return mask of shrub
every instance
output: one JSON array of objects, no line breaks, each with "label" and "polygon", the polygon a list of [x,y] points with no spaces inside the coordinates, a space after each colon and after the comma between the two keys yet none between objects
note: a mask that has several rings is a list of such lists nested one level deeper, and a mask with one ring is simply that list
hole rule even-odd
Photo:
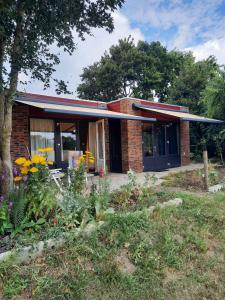
[{"label": "shrub", "polygon": [[12,205],[11,216],[11,220],[14,227],[15,228],[16,228],[20,227],[21,223],[22,223],[26,216],[27,203],[26,190],[23,183],[18,186],[14,188],[9,195],[10,202],[8,203],[13,203]]},{"label": "shrub", "polygon": [[9,231],[12,227],[12,225],[10,219],[10,214],[12,207],[13,204],[12,203],[7,201],[7,200],[4,196],[0,196],[0,234],[2,235]]},{"label": "shrub", "polygon": [[110,184],[108,180],[106,175],[105,175],[99,179],[98,184],[99,185],[93,184],[91,190],[90,197],[89,197],[92,209],[92,214],[98,219],[99,219],[104,215],[107,210],[109,206],[110,198]]},{"label": "shrub", "polygon": [[80,193],[84,190],[85,184],[85,167],[84,163],[80,163],[77,168],[69,169],[68,168],[69,186],[68,188],[71,193],[75,195]]}]

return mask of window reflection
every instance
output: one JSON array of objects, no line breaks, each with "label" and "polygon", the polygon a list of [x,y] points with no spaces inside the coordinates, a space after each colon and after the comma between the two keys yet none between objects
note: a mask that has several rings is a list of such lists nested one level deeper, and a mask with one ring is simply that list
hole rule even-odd
[{"label": "window reflection", "polygon": [[149,157],[153,156],[153,128],[152,124],[143,124],[143,147],[144,155],[145,157]]},{"label": "window reflection", "polygon": [[[54,149],[54,122],[53,120],[39,119],[32,118],[31,120],[30,118],[30,132],[31,152],[31,156],[35,155],[40,154],[38,151],[39,148],[46,148],[50,147]],[[55,159],[55,153],[53,150],[52,152],[48,152],[48,159],[54,161]]]}]

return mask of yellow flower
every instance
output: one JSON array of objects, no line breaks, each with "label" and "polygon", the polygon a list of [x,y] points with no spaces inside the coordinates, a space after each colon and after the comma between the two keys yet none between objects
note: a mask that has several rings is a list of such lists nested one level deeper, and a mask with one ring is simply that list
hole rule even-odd
[{"label": "yellow flower", "polygon": [[47,147],[49,148],[45,148],[45,152],[52,152],[53,150],[53,148],[51,147]]},{"label": "yellow flower", "polygon": [[39,147],[38,152],[43,153],[48,152],[52,152],[53,150],[53,148],[52,147],[49,147],[45,148],[40,148]]},{"label": "yellow flower", "polygon": [[28,167],[33,163],[29,160],[25,160],[27,161],[23,164],[23,167]]},{"label": "yellow flower", "polygon": [[91,152],[87,151],[84,152],[87,154],[91,154]]},{"label": "yellow flower", "polygon": [[53,165],[53,161],[48,161],[48,165]]},{"label": "yellow flower", "polygon": [[17,182],[21,181],[22,179],[22,177],[20,176],[16,176],[15,178],[14,176],[14,181]]},{"label": "yellow flower", "polygon": [[47,166],[47,162],[45,161],[44,161],[40,163],[42,164],[40,165]]},{"label": "yellow flower", "polygon": [[20,171],[22,173],[20,174],[27,175],[29,171],[28,167],[24,166],[26,167],[22,167]]},{"label": "yellow flower", "polygon": [[15,163],[18,165],[22,165],[26,162],[26,158],[22,157],[21,157],[17,159],[16,158]]},{"label": "yellow flower", "polygon": [[30,170],[31,173],[35,173],[39,171],[39,169],[35,167],[32,167]]},{"label": "yellow flower", "polygon": [[93,159],[89,159],[89,163],[94,163],[96,161]]},{"label": "yellow flower", "polygon": [[34,155],[32,158],[32,163],[40,164],[41,163],[45,161],[46,160],[45,157],[38,155]]}]

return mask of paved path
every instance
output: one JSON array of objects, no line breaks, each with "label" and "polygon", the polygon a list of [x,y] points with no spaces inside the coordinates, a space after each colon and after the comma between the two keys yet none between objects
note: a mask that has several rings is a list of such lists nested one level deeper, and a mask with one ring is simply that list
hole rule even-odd
[{"label": "paved path", "polygon": [[[150,176],[153,175],[157,177],[157,182],[154,184],[161,184],[163,180],[162,177],[166,176],[172,173],[174,173],[191,170],[199,169],[203,168],[203,164],[191,164],[187,166],[183,166],[175,168],[171,168],[171,169],[160,172],[150,172],[136,173],[137,178],[137,182],[144,185],[146,173]],[[113,190],[117,189],[123,185],[127,184],[128,182],[128,176],[127,174],[117,173],[109,173],[108,175],[110,183],[110,189]],[[91,182],[93,183],[97,182],[99,177],[97,176],[90,178],[89,180],[90,184]]]}]

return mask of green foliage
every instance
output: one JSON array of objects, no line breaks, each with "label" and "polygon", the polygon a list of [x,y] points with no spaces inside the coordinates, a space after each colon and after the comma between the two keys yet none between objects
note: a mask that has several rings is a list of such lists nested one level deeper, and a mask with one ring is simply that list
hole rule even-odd
[{"label": "green foliage", "polygon": [[23,0],[16,1],[1,1],[0,8],[0,132],[5,132],[5,137],[4,142],[0,144],[0,153],[8,153],[0,156],[0,175],[7,174],[6,179],[0,187],[0,193],[7,194],[12,187],[13,180],[11,171],[10,140],[12,128],[12,108],[15,95],[17,91],[18,82],[26,84],[26,78],[23,82],[19,80],[19,74],[23,74],[31,79],[36,79],[42,82],[45,89],[50,87],[50,84],[56,84],[56,93],[72,93],[68,90],[66,81],[54,77],[55,68],[60,62],[60,51],[54,51],[56,46],[71,55],[74,51],[76,47],[76,41],[74,37],[77,34],[80,39],[84,40],[86,35],[90,35],[92,28],[105,28],[108,32],[112,32],[113,28],[113,18],[112,13],[122,6],[125,0],[100,0],[96,1],[84,0],[71,0],[63,1],[41,0],[37,1]]},{"label": "green foliage", "polygon": [[55,209],[57,205],[57,200],[56,198],[58,190],[51,184],[47,183],[43,184],[41,183],[36,185],[30,186],[29,191],[27,195],[28,206],[27,207],[27,215],[28,217],[37,221],[40,218],[44,218],[48,219],[51,215],[52,216]]},{"label": "green foliage", "polygon": [[65,225],[71,227],[76,227],[81,224],[83,220],[87,217],[88,217],[88,221],[90,219],[89,212],[91,209],[91,204],[90,204],[88,195],[87,195],[80,193],[74,193],[70,190],[66,190],[62,195],[62,198],[59,204],[59,205],[61,212],[58,216],[60,222]]},{"label": "green foliage", "polygon": [[[18,77],[17,73],[22,71],[26,74],[30,72],[32,78],[35,78],[43,82],[45,87],[49,87],[51,78],[55,70],[54,66],[60,63],[59,56],[50,50],[50,46],[54,44],[70,54],[76,49],[76,42],[73,37],[73,31],[76,31],[82,40],[86,34],[91,34],[91,29],[96,27],[103,28],[110,32],[113,30],[113,19],[111,13],[122,6],[124,0],[114,0],[109,2],[104,0],[94,2],[77,0],[73,1],[68,1],[63,4],[60,2],[55,2],[42,0],[34,2],[27,0],[18,2],[10,1],[4,2],[1,7],[0,14],[0,39],[2,48],[0,52],[0,61],[4,63],[10,62],[10,65],[2,70],[0,76],[0,87],[10,81],[7,77],[13,76]],[[67,91],[66,84],[63,80],[54,78],[53,80],[57,85],[57,92]],[[7,80],[3,81],[6,75]]]},{"label": "green foliage", "polygon": [[181,52],[173,51],[170,52],[158,42],[149,43],[140,41],[136,47],[133,40],[130,37],[122,40],[119,40],[118,45],[114,45],[109,49],[109,53],[105,53],[101,60],[84,69],[82,76],[81,74],[82,83],[79,85],[77,90],[80,97],[96,100],[110,101],[117,98],[131,96],[140,98],[151,99],[154,93],[160,98],[164,98],[168,91],[168,87],[172,80],[178,73],[184,56]]},{"label": "green foliage", "polygon": [[[208,83],[212,81],[215,76],[219,68],[214,57],[210,57],[207,59],[202,61],[196,62],[192,54],[190,52],[184,61],[182,68],[180,70],[179,74],[173,81],[169,88],[168,97],[165,102],[182,105],[188,107],[190,112],[199,115],[207,115],[207,108],[205,103],[202,99],[202,95],[204,92]],[[190,124],[190,134],[191,152],[194,152],[194,156],[202,155],[202,151],[206,149],[207,146],[212,145],[211,149],[215,147],[214,143],[210,139],[213,133],[207,133],[216,125],[207,125],[198,122]],[[210,152],[209,154],[211,155],[215,154]]]},{"label": "green foliage", "polygon": [[2,235],[8,232],[12,229],[12,223],[11,225],[10,215],[11,207],[9,207],[9,204],[7,200],[2,196],[0,198],[0,234]]},{"label": "green foliage", "polygon": [[77,168],[68,169],[68,176],[69,186],[67,187],[70,191],[70,192],[74,194],[74,195],[82,193],[83,190],[85,186],[85,164],[81,162]]},{"label": "green foliage", "polygon": [[[225,237],[224,230],[225,222],[224,218],[225,202],[224,192],[212,195],[195,196],[191,193],[176,193],[176,197],[182,197],[184,203],[179,207],[170,207],[156,210],[150,217],[144,213],[128,212],[111,215],[105,224],[90,236],[82,236],[75,238],[59,249],[54,249],[45,252],[44,256],[27,264],[17,266],[13,263],[9,265],[0,266],[1,279],[0,284],[4,299],[32,297],[36,299],[147,299],[224,299],[225,270],[224,259]],[[124,270],[127,265],[132,264],[136,270],[132,273]],[[117,263],[118,257],[122,255],[122,263]]]},{"label": "green foliage", "polygon": [[209,116],[215,118],[224,120],[225,118],[225,71],[221,70],[214,74],[215,75],[213,79],[209,81],[204,92],[203,93],[202,97],[203,101],[207,107],[208,113]]},{"label": "green foliage", "polygon": [[26,190],[24,185],[22,184],[21,184],[17,186],[10,192],[9,197],[10,200],[13,204],[11,216],[12,221],[14,228],[16,228],[20,227],[21,224],[25,218],[26,214],[27,202]]},{"label": "green foliage", "polygon": [[93,185],[91,191],[90,195],[89,200],[92,206],[93,209],[94,207],[94,214],[97,220],[104,218],[105,214],[109,212],[110,213],[111,212],[108,208],[110,201],[110,183],[107,178],[107,175],[102,176],[104,177],[99,178],[99,181],[97,185]]},{"label": "green foliage", "polygon": [[201,96],[207,85],[215,76],[218,69],[218,66],[214,57],[210,57],[207,59],[202,61],[196,62],[192,54],[190,52],[184,61],[183,65],[180,71],[178,76],[173,80],[172,84],[169,89],[168,99],[169,102],[178,104],[183,105],[188,107],[192,113],[201,114],[206,113],[206,108],[205,104],[201,100]]},{"label": "green foliage", "polygon": [[[186,171],[174,173],[162,178],[166,180],[162,183],[163,186],[184,188],[188,190],[200,190],[204,191],[205,187],[204,186],[204,172],[203,168],[198,170]],[[224,181],[225,168],[218,168],[210,164],[209,167],[208,173],[209,183],[210,186],[221,183]]]}]

